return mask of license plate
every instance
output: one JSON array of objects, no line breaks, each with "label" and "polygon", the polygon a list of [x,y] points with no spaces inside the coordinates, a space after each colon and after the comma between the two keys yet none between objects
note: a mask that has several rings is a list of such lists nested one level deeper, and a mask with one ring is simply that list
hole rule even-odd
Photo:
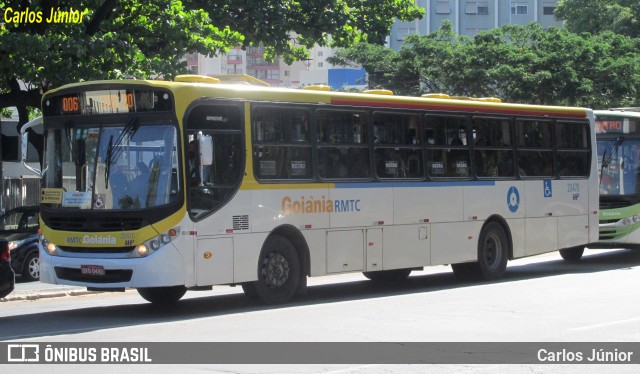
[{"label": "license plate", "polygon": [[92,276],[103,276],[105,275],[105,271],[103,266],[97,265],[81,265],[81,275]]}]

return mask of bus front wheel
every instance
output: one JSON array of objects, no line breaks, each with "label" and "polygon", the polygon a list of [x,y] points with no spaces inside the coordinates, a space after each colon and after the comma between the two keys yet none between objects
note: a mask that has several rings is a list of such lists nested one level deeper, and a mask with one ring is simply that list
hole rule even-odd
[{"label": "bus front wheel", "polygon": [[161,304],[174,303],[179,301],[186,292],[186,288],[183,286],[175,286],[171,287],[163,287],[141,288],[136,289],[142,298],[152,303],[163,303]]},{"label": "bus front wheel", "polygon": [[245,293],[250,299],[257,299],[266,304],[279,304],[289,301],[294,295],[298,289],[300,279],[301,269],[297,253],[292,243],[284,237],[279,235],[273,235],[267,242],[263,248],[260,255],[258,265],[258,280],[254,282],[246,283],[242,285]]},{"label": "bus front wheel", "polygon": [[559,250],[561,256],[565,261],[570,262],[576,262],[580,260],[584,252],[584,246],[579,246],[575,247],[567,248]]}]

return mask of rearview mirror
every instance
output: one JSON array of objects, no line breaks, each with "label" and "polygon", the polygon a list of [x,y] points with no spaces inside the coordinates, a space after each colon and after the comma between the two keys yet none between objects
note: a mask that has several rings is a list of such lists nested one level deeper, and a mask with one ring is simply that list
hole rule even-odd
[{"label": "rearview mirror", "polygon": [[27,130],[32,127],[42,125],[42,118],[41,116],[23,125],[20,130],[20,159],[22,164],[26,169],[39,176],[43,175],[42,174],[41,170],[34,168],[27,164],[28,142],[28,134]]}]

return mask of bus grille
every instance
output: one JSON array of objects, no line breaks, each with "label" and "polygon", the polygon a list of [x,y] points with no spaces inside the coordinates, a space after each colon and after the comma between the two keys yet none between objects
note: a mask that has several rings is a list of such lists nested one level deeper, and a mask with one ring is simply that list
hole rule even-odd
[{"label": "bus grille", "polygon": [[132,270],[128,269],[122,270],[105,270],[105,276],[94,276],[81,274],[81,270],[79,269],[60,267],[55,267],[55,271],[58,278],[72,281],[92,283],[112,283],[129,282],[132,277]]},{"label": "bus grille", "polygon": [[635,204],[631,202],[624,200],[613,200],[603,201],[603,199],[601,199],[600,204],[600,210],[612,209],[628,207]]},{"label": "bus grille", "polygon": [[616,232],[614,229],[611,229],[607,230],[601,229],[599,233],[599,240],[611,240],[615,238]]},{"label": "bus grille", "polygon": [[618,222],[620,219],[621,218],[618,218],[614,219],[603,219],[599,220],[599,224],[603,225],[604,224],[609,224]]},{"label": "bus grille", "polygon": [[47,225],[54,230],[88,232],[113,231],[131,231],[140,229],[144,224],[144,219],[139,217],[125,217],[111,218],[105,217],[96,222],[82,217],[59,217],[61,216],[45,219]]},{"label": "bus grille", "polygon": [[59,246],[63,251],[77,253],[127,253],[133,251],[135,247],[131,246],[125,247],[79,247]]}]

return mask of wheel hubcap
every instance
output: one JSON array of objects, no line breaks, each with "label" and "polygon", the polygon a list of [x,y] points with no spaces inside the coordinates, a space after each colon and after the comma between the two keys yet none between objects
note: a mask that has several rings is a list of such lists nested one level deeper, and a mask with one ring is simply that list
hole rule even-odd
[{"label": "wheel hubcap", "polygon": [[264,280],[267,286],[271,288],[279,287],[285,284],[288,279],[290,269],[287,261],[281,254],[272,252],[265,259],[263,263],[262,274]]},{"label": "wheel hubcap", "polygon": [[39,260],[38,258],[34,258],[29,262],[28,267],[29,274],[34,278],[39,278]]},{"label": "wheel hubcap", "polygon": [[491,267],[496,267],[499,261],[499,256],[501,249],[501,245],[500,241],[496,235],[492,234],[487,237],[485,244],[485,257],[486,263]]}]

